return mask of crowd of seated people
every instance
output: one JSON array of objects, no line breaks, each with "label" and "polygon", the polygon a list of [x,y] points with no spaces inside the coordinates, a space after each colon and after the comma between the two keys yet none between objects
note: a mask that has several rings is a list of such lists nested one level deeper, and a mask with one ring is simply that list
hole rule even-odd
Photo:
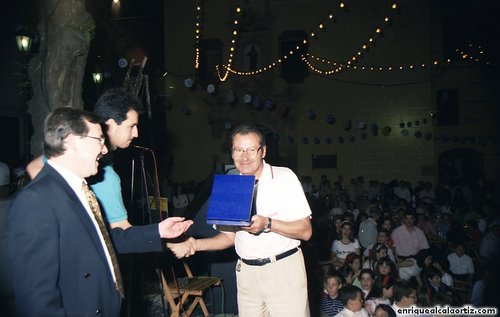
[{"label": "crowd of seated people", "polygon": [[[344,184],[341,177],[331,186],[327,176],[322,176],[320,185],[316,188],[309,177],[304,187],[314,213],[314,231],[313,242],[317,246],[322,270],[318,270],[323,277],[324,289],[321,295],[321,316],[341,316],[341,303],[346,308],[342,293],[345,288],[351,304],[358,300],[357,291],[345,286],[357,287],[360,291],[363,311],[351,312],[356,315],[376,316],[376,312],[387,315],[387,310],[413,306],[423,307],[471,305],[481,307],[498,307],[500,296],[500,274],[495,266],[500,258],[500,226],[498,189],[494,183],[479,182],[473,186],[460,181],[453,185],[440,183],[435,187],[429,182],[421,182],[414,188],[408,182],[395,180],[387,184],[372,180],[365,190],[363,177],[353,178],[349,184]],[[335,291],[330,291],[333,283]]]}]

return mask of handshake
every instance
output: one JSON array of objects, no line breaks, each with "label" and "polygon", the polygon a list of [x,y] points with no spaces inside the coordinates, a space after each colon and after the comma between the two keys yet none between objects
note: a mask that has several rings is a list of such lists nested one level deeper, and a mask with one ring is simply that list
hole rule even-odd
[{"label": "handshake", "polygon": [[195,254],[196,250],[196,241],[197,240],[192,237],[188,237],[188,238],[182,241],[176,242],[167,242],[166,246],[173,252],[175,256],[179,259],[191,256],[191,255]]}]

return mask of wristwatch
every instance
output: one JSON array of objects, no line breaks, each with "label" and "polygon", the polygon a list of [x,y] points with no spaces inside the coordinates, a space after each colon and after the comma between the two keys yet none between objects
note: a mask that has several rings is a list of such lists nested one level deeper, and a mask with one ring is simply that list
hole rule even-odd
[{"label": "wristwatch", "polygon": [[263,230],[263,232],[267,233],[271,231],[272,224],[272,220],[269,216],[268,218],[268,222],[266,226]]}]

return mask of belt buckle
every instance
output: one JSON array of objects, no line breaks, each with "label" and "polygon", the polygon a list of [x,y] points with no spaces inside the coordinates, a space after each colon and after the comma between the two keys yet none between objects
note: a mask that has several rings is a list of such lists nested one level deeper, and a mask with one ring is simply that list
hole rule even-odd
[{"label": "belt buckle", "polygon": [[261,266],[272,262],[271,261],[269,258],[260,258],[256,260],[259,264]]}]

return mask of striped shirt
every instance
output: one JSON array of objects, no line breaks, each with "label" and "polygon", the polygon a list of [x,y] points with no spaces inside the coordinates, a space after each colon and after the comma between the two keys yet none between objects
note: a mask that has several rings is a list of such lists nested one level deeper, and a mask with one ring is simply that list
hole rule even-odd
[{"label": "striped shirt", "polygon": [[323,313],[327,314],[327,316],[332,317],[336,316],[344,307],[344,306],[341,301],[337,298],[336,299],[332,299],[328,294],[323,294],[323,295],[320,301],[320,308]]}]

